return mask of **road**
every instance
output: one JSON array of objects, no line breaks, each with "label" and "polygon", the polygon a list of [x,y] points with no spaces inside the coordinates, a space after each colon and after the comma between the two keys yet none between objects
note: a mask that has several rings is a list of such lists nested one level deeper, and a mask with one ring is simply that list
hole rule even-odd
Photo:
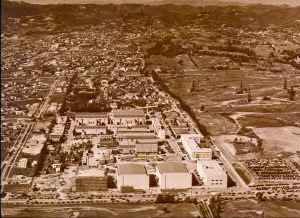
[{"label": "road", "polygon": [[57,80],[59,79],[55,80],[55,82],[51,85],[50,90],[48,93],[44,102],[41,106],[38,113],[35,116],[35,118],[41,118],[45,111],[48,106],[49,102],[51,98],[51,95],[54,93],[55,89],[56,86],[59,80]]},{"label": "road", "polygon": [[233,181],[237,182],[237,185],[242,189],[238,191],[249,191],[250,189],[247,184],[243,181],[230,162],[228,160],[226,156],[225,157],[226,153],[221,146],[217,146],[213,140],[211,140],[214,146],[216,146],[220,151],[220,160],[221,160],[228,171],[229,174],[233,180]]},{"label": "road", "polygon": [[[19,135],[14,145],[15,149],[15,150],[11,156],[7,156],[5,160],[5,165],[4,167],[4,162],[1,163],[1,190],[3,190],[3,188],[6,183],[12,169],[15,164],[15,163],[27,140],[35,124],[34,122],[29,122],[31,123],[27,123],[25,130]],[[43,114],[49,103],[51,95],[52,95],[55,90],[56,83],[60,80],[56,80],[51,86],[50,89],[49,93],[48,93],[44,102],[40,107],[39,113],[35,114],[35,118],[40,118]]]},{"label": "road", "polygon": [[[220,151],[220,159],[223,163],[228,172],[228,173],[231,177],[237,184],[240,190],[237,190],[241,192],[250,190],[247,184],[243,181],[234,168],[231,163],[226,156],[226,152],[223,149],[218,147]],[[193,120],[188,114],[189,113],[185,112],[187,114],[187,118],[185,119],[189,124],[196,132],[197,133],[201,133],[196,124]],[[177,106],[177,100],[171,97],[166,93],[167,97],[168,95],[172,102],[172,108],[179,113],[181,117],[185,117],[183,115],[183,110],[180,110]],[[212,141],[213,145],[217,147],[217,146],[212,139]],[[224,151],[225,152],[225,156],[224,153]]]},{"label": "road", "polygon": [[21,135],[16,145],[16,149],[13,154],[9,157],[4,168],[1,173],[1,190],[3,190],[3,188],[6,183],[10,173],[18,157],[18,156],[22,150],[29,136],[34,125],[34,123],[28,123],[25,130]]}]

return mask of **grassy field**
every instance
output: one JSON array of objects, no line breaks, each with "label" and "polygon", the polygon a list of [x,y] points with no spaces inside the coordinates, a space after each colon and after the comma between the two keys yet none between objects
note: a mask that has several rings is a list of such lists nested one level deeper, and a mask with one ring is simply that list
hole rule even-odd
[{"label": "grassy field", "polygon": [[256,212],[257,211],[263,211],[264,213],[264,217],[299,217],[300,215],[300,203],[298,202],[276,201],[267,201],[259,202],[248,200],[238,200],[234,201],[230,201],[225,203],[222,208],[224,212],[222,214],[221,212],[221,217],[257,217]]},{"label": "grassy field", "polygon": [[[191,203],[171,204],[163,204],[159,205],[151,203],[147,204],[102,204],[90,206],[59,207],[55,206],[41,207],[36,206],[28,208],[22,207],[17,208],[7,207],[4,206],[3,209],[4,217],[70,217],[73,215],[78,215],[78,217],[134,217],[138,218],[154,216],[165,217],[196,217],[200,215],[198,209],[196,205]],[[164,212],[163,209],[165,206],[168,210],[168,212]]]},{"label": "grassy field", "polygon": [[[163,56],[151,56],[147,61],[147,69],[155,68],[168,69],[167,71],[162,70],[159,75],[168,87],[174,94],[183,99],[186,104],[191,107],[197,118],[201,124],[205,125],[211,135],[233,134],[238,128],[236,123],[229,119],[227,114],[233,115],[243,113],[238,120],[241,127],[258,127],[299,126],[300,115],[299,111],[300,103],[299,95],[296,95],[295,101],[286,100],[289,96],[288,91],[283,89],[284,76],[288,82],[288,87],[292,84],[298,84],[300,80],[297,76],[300,70],[296,70],[285,64],[275,64],[283,71],[280,73],[269,71],[258,71],[256,67],[260,64],[248,64],[233,62],[229,62],[228,57],[221,57],[201,55],[193,55],[191,58],[186,55],[180,55],[172,58],[167,58]],[[232,65],[235,69],[218,70],[212,68],[219,65]],[[252,101],[248,103],[248,89],[251,85],[251,95]],[[241,80],[243,83],[243,94],[237,94],[237,90],[240,90]],[[270,96],[271,100],[263,100],[264,96]],[[193,82],[196,90],[195,92],[191,92]],[[295,87],[296,93],[299,93],[299,88]],[[178,63],[178,59],[182,59],[182,63]],[[205,109],[200,111],[202,104]],[[175,70],[172,74],[172,69]]]}]

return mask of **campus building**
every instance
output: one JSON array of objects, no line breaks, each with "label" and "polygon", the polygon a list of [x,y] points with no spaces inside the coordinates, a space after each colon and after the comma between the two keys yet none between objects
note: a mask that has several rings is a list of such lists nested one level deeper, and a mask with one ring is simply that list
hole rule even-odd
[{"label": "campus building", "polygon": [[159,163],[157,164],[156,173],[157,178],[158,177],[159,181],[159,185],[161,189],[186,189],[191,188],[192,184],[192,176],[187,169],[185,164],[184,163],[174,162],[167,162],[165,163]]},{"label": "campus building", "polygon": [[217,160],[201,160],[197,161],[197,170],[200,176],[203,180],[205,185],[210,188],[227,188],[227,176],[226,172],[220,165]]},{"label": "campus building", "polygon": [[200,134],[182,134],[181,137],[181,141],[184,148],[187,152],[188,153],[191,160],[211,160],[212,158],[212,149],[207,147],[200,147],[200,140],[204,137]]}]

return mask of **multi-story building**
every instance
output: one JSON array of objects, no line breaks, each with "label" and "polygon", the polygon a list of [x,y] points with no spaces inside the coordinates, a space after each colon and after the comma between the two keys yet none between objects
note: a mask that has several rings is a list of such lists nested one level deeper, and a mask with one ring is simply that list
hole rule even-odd
[{"label": "multi-story building", "polygon": [[61,137],[62,138],[64,131],[65,126],[62,124],[56,124],[53,128],[51,134],[50,132],[50,136],[49,136],[52,141],[56,142],[60,141]]},{"label": "multi-story building", "polygon": [[197,165],[197,170],[200,176],[203,180],[205,185],[210,188],[227,188],[227,176],[226,172],[220,165],[216,160],[198,160]]},{"label": "multi-story building", "polygon": [[89,170],[84,170],[79,172],[76,178],[76,191],[82,192],[95,191],[100,191],[107,190],[107,178],[103,171],[96,169],[87,169]]},{"label": "multi-story building", "polygon": [[105,125],[97,126],[98,125],[94,126],[90,126],[86,125],[87,126],[77,125],[79,126],[75,126],[75,131],[76,133],[80,133],[82,135],[95,135],[106,134],[107,130],[106,126]]},{"label": "multi-story building", "polygon": [[75,125],[89,125],[93,126],[100,125],[104,125],[108,124],[108,114],[106,113],[76,113],[75,116]]},{"label": "multi-story building", "polygon": [[192,176],[187,169],[185,164],[184,163],[174,162],[168,162],[164,163],[158,163],[157,166],[156,170],[156,174],[159,179],[159,185],[161,189],[186,189],[191,188],[192,184]]},{"label": "multi-story building", "polygon": [[200,147],[200,140],[204,137],[200,134],[182,134],[181,137],[181,141],[185,149],[189,155],[189,157],[193,160],[211,160],[212,158],[212,149],[210,148],[204,147]]},{"label": "multi-story building", "polygon": [[113,124],[118,125],[130,125],[141,124],[145,124],[146,119],[145,114],[143,110],[113,110],[111,114],[111,117]]},{"label": "multi-story building", "polygon": [[22,168],[27,168],[27,160],[28,162],[27,158],[21,158],[18,162],[17,167]]},{"label": "multi-story building", "polygon": [[130,187],[135,190],[145,190],[149,189],[149,175],[148,175],[144,164],[126,163],[127,164],[122,164],[118,165],[117,172],[118,173],[117,178],[117,185],[119,190],[121,190],[123,186],[124,187]]}]

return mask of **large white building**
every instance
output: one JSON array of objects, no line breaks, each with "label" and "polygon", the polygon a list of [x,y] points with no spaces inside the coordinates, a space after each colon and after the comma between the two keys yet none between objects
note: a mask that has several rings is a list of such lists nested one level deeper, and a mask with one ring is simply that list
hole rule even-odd
[{"label": "large white building", "polygon": [[146,120],[145,114],[143,110],[113,110],[111,114],[111,118],[113,122],[113,124],[118,125],[127,125],[144,124]]},{"label": "large white building", "polygon": [[226,172],[220,165],[216,160],[199,160],[197,163],[197,170],[200,176],[203,180],[205,185],[210,188],[227,188],[227,176]]},{"label": "large white building", "polygon": [[117,178],[117,185],[119,190],[121,190],[123,186],[124,187],[131,187],[136,190],[145,190],[149,189],[149,175],[148,175],[144,164],[127,163],[118,165],[117,172],[118,173]]},{"label": "large white building", "polygon": [[105,125],[97,126],[82,126],[78,125],[80,126],[75,126],[75,131],[76,133],[80,133],[82,135],[95,135],[106,134],[106,127]]},{"label": "large white building", "polygon": [[191,188],[192,184],[192,176],[187,169],[185,164],[184,163],[172,162],[168,162],[164,163],[158,163],[157,166],[156,171],[156,175],[159,179],[159,185],[161,189],[186,189]]},{"label": "large white building", "polygon": [[185,149],[189,155],[192,160],[211,160],[212,158],[212,149],[210,148],[202,148],[199,146],[200,142],[200,141],[203,137],[203,135],[199,134],[182,134],[181,137],[181,141]]},{"label": "large white building", "polygon": [[75,116],[75,125],[93,125],[91,126],[99,125],[103,125],[108,124],[108,114],[106,113],[76,113]]},{"label": "large white building", "polygon": [[17,167],[20,168],[27,168],[27,162],[28,162],[27,158],[21,158],[18,162]]}]

